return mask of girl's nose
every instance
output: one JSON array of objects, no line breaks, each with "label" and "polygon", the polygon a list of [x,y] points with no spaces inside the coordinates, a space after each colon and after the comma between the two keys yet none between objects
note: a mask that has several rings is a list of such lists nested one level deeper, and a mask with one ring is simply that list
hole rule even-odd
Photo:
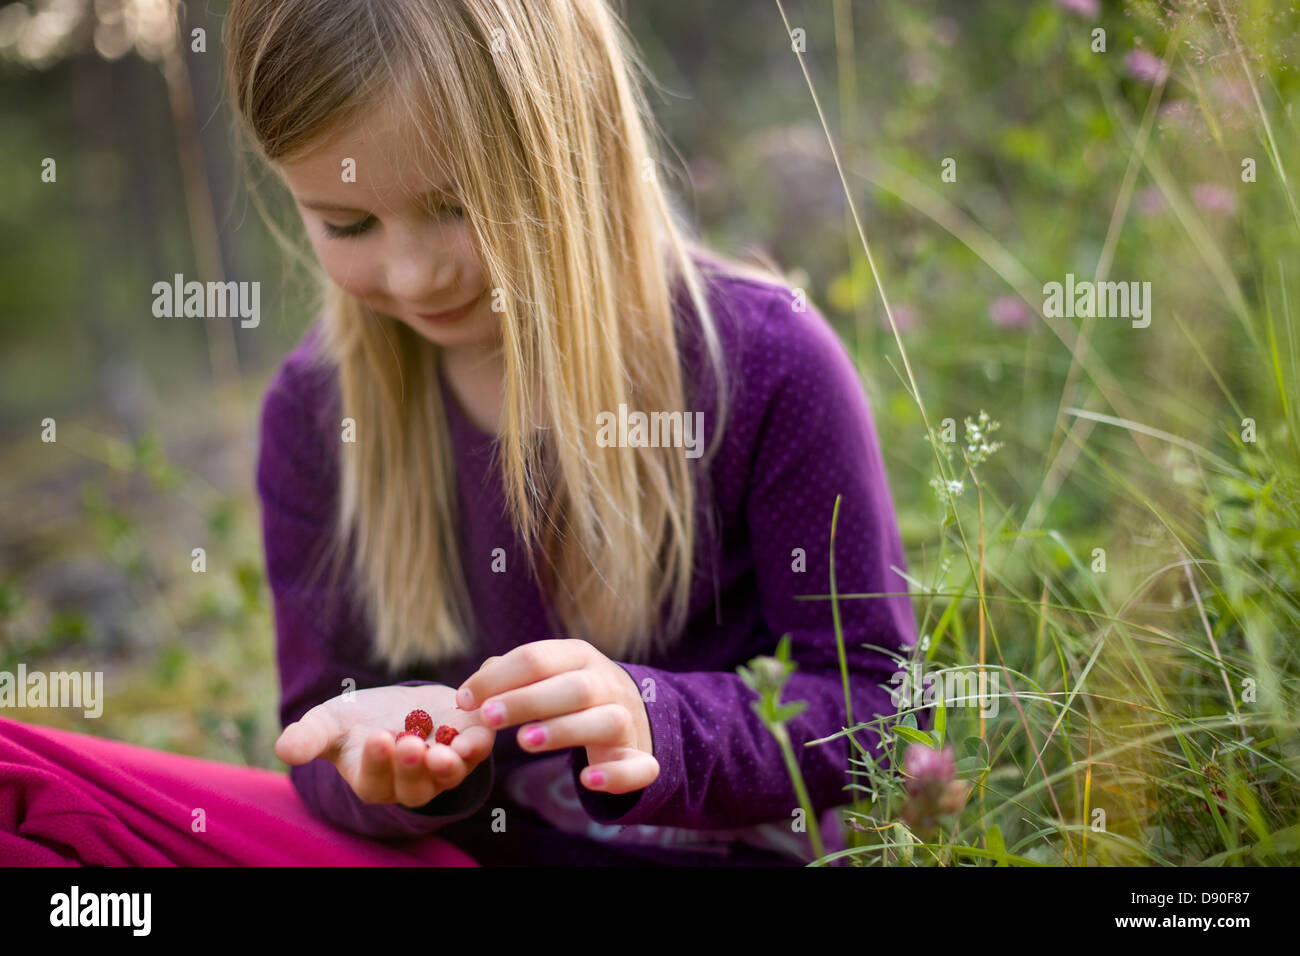
[{"label": "girl's nose", "polygon": [[446,298],[453,293],[456,283],[456,266],[454,260],[439,251],[438,247],[427,242],[413,241],[402,244],[402,249],[393,253],[388,265],[389,292],[392,297],[428,308],[445,304]]}]

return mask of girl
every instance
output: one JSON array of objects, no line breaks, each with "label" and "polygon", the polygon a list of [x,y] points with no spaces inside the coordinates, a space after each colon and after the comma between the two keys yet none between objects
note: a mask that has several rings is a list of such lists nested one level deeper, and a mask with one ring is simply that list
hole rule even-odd
[{"label": "girl", "polygon": [[[799,805],[776,741],[749,706],[755,697],[735,671],[790,632],[796,669],[782,698],[809,704],[788,728],[816,812],[849,802],[847,741],[803,747],[848,725],[831,606],[795,597],[828,591],[831,512],[842,495],[836,538],[837,590],[897,595],[840,602],[854,723],[893,711],[883,686],[894,666],[883,652],[915,641],[901,549],[874,425],[852,363],[828,323],[776,274],[719,258],[692,240],[660,182],[655,130],[634,72],[645,73],[621,24],[601,0],[233,0],[225,32],[230,99],[253,150],[291,193],[324,274],[322,314],[274,376],[263,406],[258,482],[277,630],[284,730],[275,747],[304,802],[321,818],[356,834],[386,840],[438,833],[483,863],[788,864],[808,859],[807,838],[790,825]],[[449,746],[394,736],[415,707],[460,730]]]},{"label": "girl", "polygon": [[[851,800],[846,738],[807,747],[849,725],[831,605],[797,597],[829,590],[832,515],[839,496],[834,565],[838,592],[893,595],[839,602],[854,724],[889,712],[890,652],[915,642],[898,533],[874,425],[852,362],[824,317],[775,273],[715,256],[692,239],[659,180],[661,150],[638,81],[645,73],[621,24],[601,0],[233,0],[224,37],[230,100],[252,149],[293,197],[323,273],[321,314],[274,376],[264,400],[257,479],[276,624],[283,732],[275,746],[291,778],[0,720],[0,862],[167,863],[400,863],[793,865],[812,858],[783,756],[736,669],[789,635],[796,665],[782,696],[807,705],[787,726],[811,801],[834,850],[840,833],[828,811]],[[460,731],[448,746],[393,735],[416,707]]]}]

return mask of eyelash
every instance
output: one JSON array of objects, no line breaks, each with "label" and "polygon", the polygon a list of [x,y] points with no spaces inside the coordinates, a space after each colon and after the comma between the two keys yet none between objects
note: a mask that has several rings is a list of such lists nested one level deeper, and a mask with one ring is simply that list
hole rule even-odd
[{"label": "eyelash", "polygon": [[[373,215],[356,223],[345,226],[336,226],[327,222],[322,223],[328,237],[336,239],[344,239],[359,236],[370,230],[376,221]],[[457,206],[444,206],[444,210],[458,219],[464,218],[464,208]]]},{"label": "eyelash", "polygon": [[357,223],[346,226],[336,226],[327,222],[323,223],[327,235],[331,238],[349,238],[362,234],[370,228],[374,220],[374,216],[369,216]]}]

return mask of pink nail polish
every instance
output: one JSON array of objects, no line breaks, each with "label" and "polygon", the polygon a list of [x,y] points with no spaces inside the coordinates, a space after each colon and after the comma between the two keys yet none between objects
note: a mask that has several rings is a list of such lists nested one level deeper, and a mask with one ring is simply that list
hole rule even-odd
[{"label": "pink nail polish", "polygon": [[501,723],[504,718],[504,708],[498,703],[494,702],[484,708],[484,714],[485,718],[489,724],[494,725]]},{"label": "pink nail polish", "polygon": [[604,772],[599,771],[593,771],[588,778],[592,787],[599,787],[604,785],[606,780]]},{"label": "pink nail polish", "polygon": [[525,739],[530,746],[538,746],[545,742],[547,735],[545,729],[541,727],[536,727],[527,732]]}]

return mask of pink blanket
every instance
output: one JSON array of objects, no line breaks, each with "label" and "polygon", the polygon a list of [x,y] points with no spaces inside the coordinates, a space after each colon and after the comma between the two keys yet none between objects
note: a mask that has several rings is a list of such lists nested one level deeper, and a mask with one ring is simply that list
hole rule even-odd
[{"label": "pink blanket", "polygon": [[386,844],[347,833],[311,815],[284,774],[152,750],[129,744],[0,718],[0,865],[215,865],[282,866],[289,865],[476,866],[475,860],[436,835]]}]

